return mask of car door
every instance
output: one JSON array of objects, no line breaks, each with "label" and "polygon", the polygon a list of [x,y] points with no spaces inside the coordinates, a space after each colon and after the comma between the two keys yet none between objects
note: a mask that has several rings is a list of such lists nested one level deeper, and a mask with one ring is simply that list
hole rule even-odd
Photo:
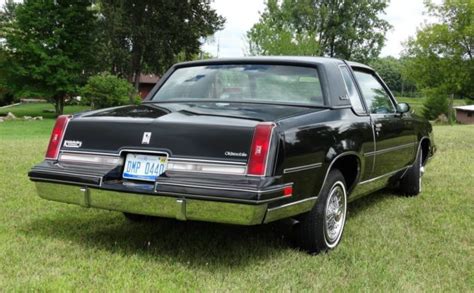
[{"label": "car door", "polygon": [[365,157],[374,157],[374,167],[372,177],[377,177],[389,174],[398,171],[411,164],[416,150],[416,138],[410,114],[402,114],[397,112],[396,103],[388,89],[376,73],[367,68],[353,68],[355,78],[358,84],[367,108],[370,114],[375,137],[375,151],[364,154]]}]

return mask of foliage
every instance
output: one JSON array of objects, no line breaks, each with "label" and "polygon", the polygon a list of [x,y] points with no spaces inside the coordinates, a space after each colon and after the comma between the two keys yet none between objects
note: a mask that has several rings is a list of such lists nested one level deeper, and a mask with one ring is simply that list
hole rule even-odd
[{"label": "foliage", "polygon": [[[426,104],[427,97],[419,97],[415,98],[403,97],[397,97],[397,102],[404,102],[409,104],[411,109],[414,113],[419,115],[422,116],[424,111],[424,104]],[[453,106],[461,106],[466,105],[466,100],[464,99],[454,99],[453,102]]]},{"label": "foliage", "polygon": [[[99,10],[101,14],[101,31],[102,46],[99,52],[104,62],[103,67],[114,74],[128,78],[139,77],[141,72],[152,72],[156,74],[160,74],[177,60],[180,55],[184,55],[189,60],[200,52],[200,40],[222,28],[224,19],[216,13],[207,0],[180,1],[170,0],[99,0]],[[138,79],[134,78],[136,88]]]},{"label": "foliage", "polygon": [[423,89],[434,96],[442,96],[446,99],[451,95],[459,97],[474,98],[474,62],[473,57],[474,51],[474,2],[470,0],[444,0],[441,5],[436,5],[427,0],[426,5],[430,15],[439,19],[438,23],[424,25],[417,33],[415,38],[410,38],[405,45],[405,55],[407,59],[406,74],[417,82],[418,88]]},{"label": "foliage", "polygon": [[443,114],[447,117],[449,117],[449,109],[448,100],[445,96],[435,92],[428,94],[426,99],[423,104],[423,111],[422,113],[424,117],[430,120],[432,120],[436,119],[439,115]]},{"label": "foliage", "polygon": [[321,55],[361,61],[365,61],[378,56],[383,45],[385,32],[391,27],[388,22],[379,17],[384,11],[389,1],[383,0],[349,1],[299,0],[267,0],[265,10],[261,13],[259,22],[250,29],[247,34],[249,45],[249,54],[254,55]]},{"label": "foliage", "polygon": [[136,91],[130,83],[126,80],[110,74],[105,73],[90,77],[86,85],[80,91],[85,103],[92,106],[92,108],[104,108],[128,104],[131,101],[141,101]]},{"label": "foliage", "polygon": [[416,91],[416,88],[413,81],[408,79],[403,75],[404,69],[405,64],[403,59],[397,59],[393,57],[389,56],[388,57],[378,58],[373,60],[368,64],[373,68],[374,68],[384,81],[392,92],[405,96],[409,93],[412,93]]},{"label": "foliage", "polygon": [[54,100],[57,114],[61,114],[63,110],[65,97],[76,94],[78,85],[84,82],[95,66],[95,53],[94,48],[95,40],[96,16],[90,9],[90,1],[74,0],[67,1],[57,0],[30,0],[16,6],[8,22],[3,21],[2,35],[5,40],[2,48],[6,55],[0,66],[5,69],[9,87],[20,97],[40,97]]}]

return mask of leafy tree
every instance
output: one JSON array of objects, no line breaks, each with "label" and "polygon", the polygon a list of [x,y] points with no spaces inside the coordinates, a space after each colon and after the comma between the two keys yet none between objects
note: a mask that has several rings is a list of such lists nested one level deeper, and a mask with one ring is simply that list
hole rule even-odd
[{"label": "leafy tree", "polygon": [[407,59],[406,73],[417,82],[417,86],[433,99],[427,99],[426,107],[431,105],[436,98],[442,97],[446,100],[450,97],[450,105],[454,97],[474,98],[474,2],[470,0],[444,0],[441,5],[436,5],[429,1],[425,2],[430,15],[438,18],[439,22],[425,25],[417,32],[416,37],[410,39],[406,42],[404,55]]},{"label": "leafy tree", "polygon": [[55,102],[57,114],[62,114],[65,98],[74,95],[77,91],[77,86],[86,81],[88,75],[94,70],[95,60],[96,16],[91,9],[91,2],[82,0],[28,0],[21,4],[17,4],[9,21],[3,22],[2,35],[4,39],[2,49],[6,56],[1,62],[0,67],[5,69],[7,82],[18,96],[31,96],[49,98]]},{"label": "leafy tree", "polygon": [[202,0],[177,1],[173,0],[100,0],[99,2],[103,32],[102,58],[111,72],[134,80],[136,89],[138,86],[138,79],[141,72],[151,72],[159,74],[175,62],[178,57],[184,55],[188,60],[200,52],[200,38],[210,35],[222,28],[224,21],[210,6],[210,1]]},{"label": "leafy tree", "polygon": [[126,80],[108,73],[104,73],[102,74],[96,75],[89,78],[87,83],[81,90],[81,95],[85,98],[84,102],[92,106],[92,108],[104,108],[128,104],[131,96],[134,101],[141,101],[134,87]]},{"label": "leafy tree", "polygon": [[249,45],[249,54],[254,55],[321,55],[346,59],[365,61],[378,56],[383,45],[385,32],[391,27],[388,22],[379,17],[387,6],[388,0],[340,1],[314,0],[268,0],[264,11],[260,16],[259,22],[253,26],[247,34]]},{"label": "leafy tree", "polygon": [[412,96],[416,89],[414,82],[406,77],[404,74],[405,63],[403,59],[398,59],[391,56],[379,58],[373,60],[369,62],[370,66],[375,69],[382,78],[387,85],[395,94],[403,96],[407,95]]}]

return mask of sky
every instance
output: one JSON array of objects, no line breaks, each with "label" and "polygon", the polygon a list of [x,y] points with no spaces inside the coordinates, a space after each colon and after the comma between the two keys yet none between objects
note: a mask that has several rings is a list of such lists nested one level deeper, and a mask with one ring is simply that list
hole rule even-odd
[{"label": "sky", "polygon": [[[244,56],[246,45],[245,37],[246,33],[259,19],[259,13],[264,10],[264,0],[213,0],[211,5],[216,9],[217,13],[225,17],[226,21],[224,29],[216,33],[212,41],[203,45],[203,49],[214,56],[223,57],[237,57]],[[381,56],[390,56],[398,57],[403,49],[402,44],[409,36],[414,36],[416,32],[417,27],[426,20],[430,20],[428,16],[424,15],[425,9],[423,4],[423,0],[391,0],[389,6],[382,17],[388,21],[393,27],[386,35],[386,40],[385,47],[382,49]],[[5,0],[0,0],[0,5],[3,6]],[[442,0],[435,0],[434,3],[440,3]]]},{"label": "sky", "polygon": [[[203,46],[204,50],[210,53],[214,56],[223,57],[237,57],[245,55],[246,42],[244,38],[246,33],[259,19],[259,13],[264,10],[264,0],[214,0],[212,6],[216,9],[218,13],[226,18],[225,28],[221,31],[217,32],[214,37],[214,42]],[[382,17],[388,21],[393,27],[386,35],[386,39],[385,47],[382,49],[381,56],[390,56],[398,57],[403,49],[402,44],[409,36],[414,36],[416,32],[417,27],[429,17],[423,14],[425,11],[423,0],[391,0],[389,6]],[[433,1],[438,4],[441,1]]]}]

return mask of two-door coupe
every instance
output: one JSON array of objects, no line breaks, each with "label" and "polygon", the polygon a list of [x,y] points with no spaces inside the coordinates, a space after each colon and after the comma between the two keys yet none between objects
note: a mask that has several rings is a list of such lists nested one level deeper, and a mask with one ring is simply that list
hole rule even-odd
[{"label": "two-door coupe", "polygon": [[435,152],[430,122],[411,114],[408,104],[397,102],[380,77],[370,68],[362,64],[329,58],[297,57],[258,57],[253,58],[209,60],[176,64],[168,71],[140,105],[118,107],[59,117],[53,129],[45,160],[29,172],[30,179],[35,182],[39,196],[46,199],[102,209],[121,211],[130,219],[139,220],[148,216],[249,225],[263,224],[286,218],[294,218],[297,240],[302,248],[313,253],[335,248],[341,239],[346,219],[347,202],[388,186],[396,188],[405,195],[417,195],[421,190],[421,178],[426,162]]}]

